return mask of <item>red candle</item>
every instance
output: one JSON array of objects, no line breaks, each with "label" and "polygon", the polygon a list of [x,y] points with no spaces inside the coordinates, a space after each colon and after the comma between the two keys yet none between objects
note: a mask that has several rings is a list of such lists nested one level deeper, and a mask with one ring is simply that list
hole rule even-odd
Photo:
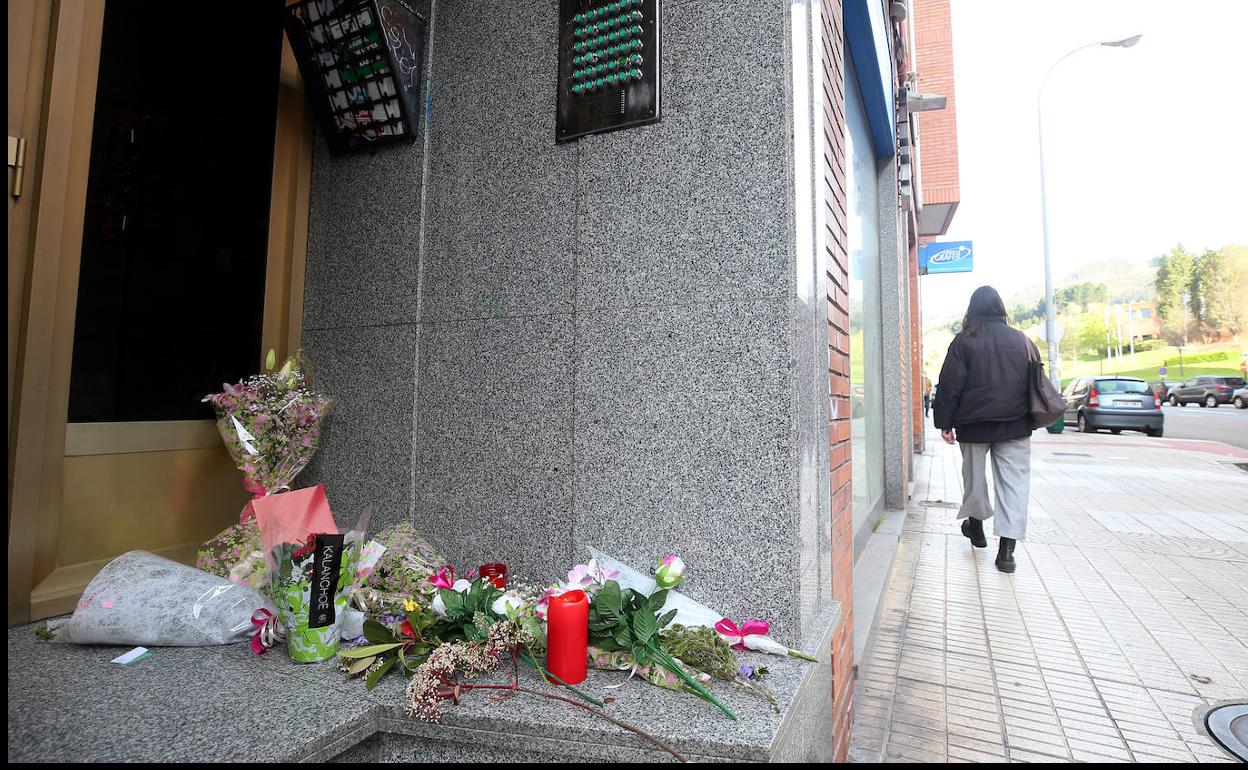
[{"label": "red candle", "polygon": [[588,624],[589,601],[583,590],[574,590],[552,598],[549,604],[547,618],[547,667],[550,672],[567,684],[575,684],[585,681],[587,673]]},{"label": "red candle", "polygon": [[492,563],[481,565],[478,570],[478,575],[491,581],[496,587],[501,589],[506,587],[508,572],[506,565],[502,563]]}]

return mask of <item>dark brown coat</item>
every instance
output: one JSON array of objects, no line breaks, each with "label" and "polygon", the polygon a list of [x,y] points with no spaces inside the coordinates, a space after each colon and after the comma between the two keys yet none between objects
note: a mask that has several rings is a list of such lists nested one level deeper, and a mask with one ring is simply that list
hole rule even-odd
[{"label": "dark brown coat", "polygon": [[[1017,432],[1015,425],[1028,426],[1022,420],[1029,417],[1028,351],[1035,347],[1021,331],[1011,328],[1002,317],[986,319],[974,337],[962,332],[951,343],[940,374],[933,410],[934,425],[941,429],[963,428],[984,423],[1009,423],[1013,432]],[[1023,436],[1030,432],[1030,427],[1025,427]]]}]

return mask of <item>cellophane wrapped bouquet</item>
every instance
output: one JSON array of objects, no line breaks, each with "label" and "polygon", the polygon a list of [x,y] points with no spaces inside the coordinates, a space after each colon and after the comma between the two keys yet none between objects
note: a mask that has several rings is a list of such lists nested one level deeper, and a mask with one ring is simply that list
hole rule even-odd
[{"label": "cellophane wrapped bouquet", "polygon": [[[262,497],[288,488],[314,455],[319,445],[323,422],[332,409],[333,399],[313,389],[310,365],[301,352],[290,357],[277,371],[271,351],[265,373],[253,376],[235,385],[225,385],[222,392],[208,396],[203,400],[212,404],[217,415],[217,426],[230,455],[244,476],[244,487],[256,497]],[[243,511],[238,525],[233,525],[205,544],[198,555],[196,566],[245,587],[259,588],[268,583],[268,570],[256,522],[249,503]]]}]

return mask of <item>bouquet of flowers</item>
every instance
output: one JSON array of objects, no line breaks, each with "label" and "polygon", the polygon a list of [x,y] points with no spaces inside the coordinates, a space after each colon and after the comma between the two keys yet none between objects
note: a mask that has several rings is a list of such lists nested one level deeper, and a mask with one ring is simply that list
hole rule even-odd
[{"label": "bouquet of flowers", "polygon": [[405,602],[414,602],[426,606],[431,605],[439,588],[431,581],[447,562],[441,554],[407,519],[378,533],[374,538],[384,549],[379,559],[363,578],[363,585],[375,592],[377,605],[395,610]]},{"label": "bouquet of flowers", "polygon": [[316,486],[268,496],[253,501],[263,548],[268,557],[270,590],[277,608],[278,621],[284,629],[289,653],[293,659],[303,662],[317,662],[328,659],[337,652],[340,633],[357,580],[356,564],[360,556],[369,517],[367,512],[355,527],[340,530],[330,509],[323,486]]},{"label": "bouquet of flowers", "polygon": [[89,583],[70,619],[50,623],[44,634],[58,641],[86,644],[121,644],[163,646],[193,646],[225,644],[245,640],[253,630],[253,613],[269,611],[270,603],[260,592],[232,584],[224,579],[145,551],[131,551],[111,561]]},{"label": "bouquet of flowers", "polygon": [[739,627],[720,613],[671,589],[684,582],[685,564],[678,556],[668,556],[658,563],[654,578],[648,578],[635,569],[589,546],[592,557],[591,564],[601,564],[600,569],[609,569],[622,587],[630,588],[648,597],[659,591],[666,591],[662,610],[673,612],[672,623],[683,626],[713,628],[726,643],[736,650],[751,650],[801,659],[810,662],[818,662],[815,658],[803,652],[791,649],[768,636],[771,624],[760,620],[748,620]]},{"label": "bouquet of flowers", "polygon": [[266,495],[288,487],[311,459],[319,444],[322,422],[332,408],[332,399],[311,389],[311,377],[308,364],[301,352],[289,358],[277,372],[273,373],[274,355],[270,350],[266,373],[253,376],[235,385],[225,385],[223,392],[207,396],[203,401],[211,402],[218,416],[217,427],[231,456],[244,475],[244,486],[256,496]]},{"label": "bouquet of flowers", "polygon": [[302,543],[281,543],[274,547],[275,569],[270,579],[279,619],[285,628],[286,641],[291,658],[300,662],[318,662],[327,660],[337,654],[340,641],[340,627],[347,612],[349,599],[354,589],[355,567],[364,535],[362,530],[356,529],[345,533],[310,533]]},{"label": "bouquet of flowers", "polygon": [[[312,390],[308,363],[301,353],[294,354],[276,373],[274,352],[270,350],[265,373],[251,377],[235,385],[224,385],[223,392],[207,396],[203,401],[212,403],[218,417],[217,427],[232,458],[244,475],[244,486],[256,499],[287,488],[311,459],[319,444],[322,424],[332,407],[332,399]],[[230,527],[206,543],[198,555],[196,567],[242,586],[257,588],[268,584],[265,554],[250,502],[240,516],[240,523]]]}]

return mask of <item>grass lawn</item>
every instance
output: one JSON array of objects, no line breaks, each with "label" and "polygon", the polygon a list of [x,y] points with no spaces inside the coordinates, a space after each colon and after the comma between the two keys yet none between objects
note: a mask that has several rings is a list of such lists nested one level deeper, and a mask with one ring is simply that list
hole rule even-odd
[{"label": "grass lawn", "polygon": [[1112,364],[1108,359],[1102,360],[1095,357],[1081,357],[1077,365],[1072,368],[1069,359],[1064,358],[1062,366],[1063,384],[1076,377],[1103,374],[1136,377],[1146,380],[1162,379],[1158,370],[1168,358],[1171,362],[1164,380],[1175,381],[1201,375],[1226,376],[1241,376],[1239,368],[1241,350],[1236,346],[1219,345],[1184,352],[1185,357],[1195,354],[1228,351],[1232,356],[1229,360],[1187,363],[1181,368],[1178,363],[1179,351],[1172,347],[1137,353],[1133,358],[1125,350],[1121,365],[1115,360]]}]

